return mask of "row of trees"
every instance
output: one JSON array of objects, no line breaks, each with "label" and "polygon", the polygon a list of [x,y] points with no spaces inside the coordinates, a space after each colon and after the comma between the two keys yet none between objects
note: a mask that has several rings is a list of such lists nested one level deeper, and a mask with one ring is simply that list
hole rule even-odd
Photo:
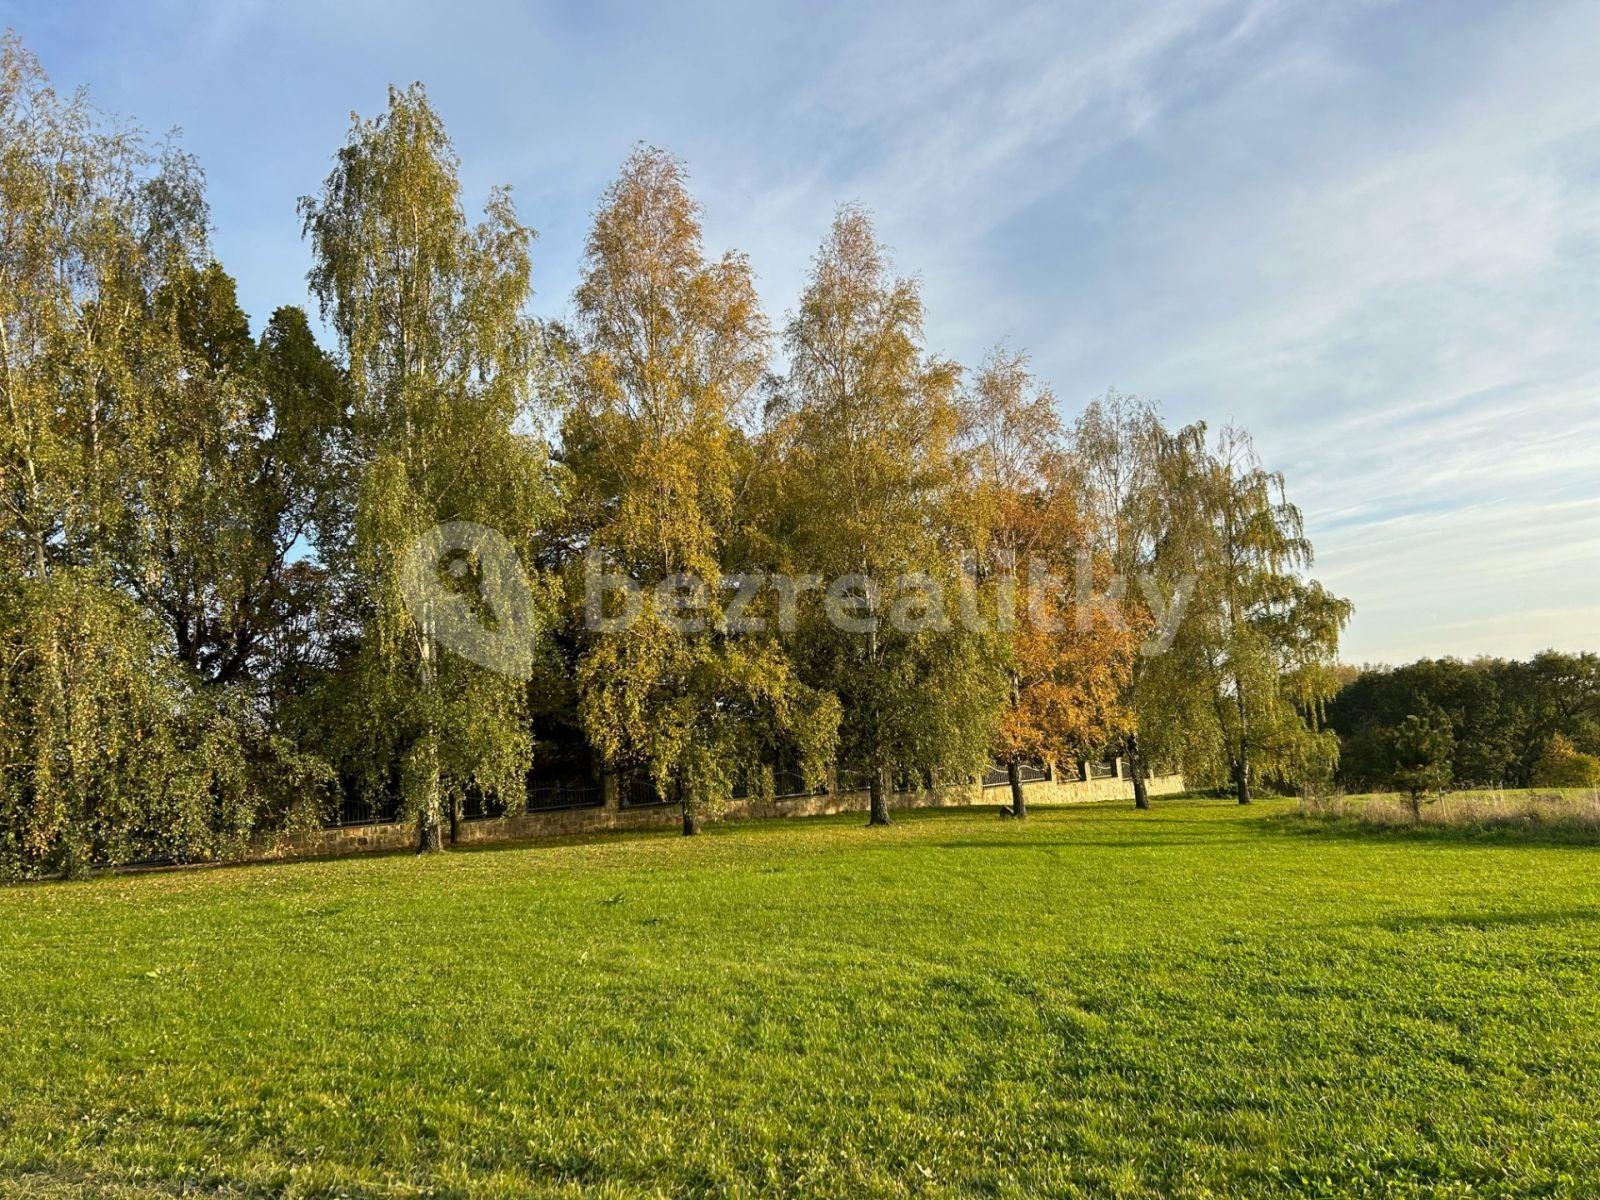
[{"label": "row of trees", "polygon": [[[781,762],[816,782],[835,763],[865,775],[874,823],[886,823],[895,789],[969,777],[996,757],[1011,769],[1014,813],[1024,814],[1020,765],[1119,750],[1133,763],[1141,807],[1146,763],[1166,761],[1236,788],[1328,775],[1337,756],[1321,720],[1348,605],[1304,577],[1312,555],[1297,512],[1240,430],[1168,429],[1150,405],[1113,392],[1068,425],[1022,354],[998,347],[971,373],[925,349],[919,287],[893,271],[864,211],[842,208],[818,251],[797,309],[774,331],[742,254],[708,255],[681,162],[651,147],[637,150],[598,204],[567,326],[529,316],[532,234],[502,189],[469,221],[450,144],[421,87],[392,91],[380,117],[355,121],[324,185],[301,203],[324,339],[299,307],[279,308],[256,337],[210,244],[202,175],[192,159],[99,118],[83,97],[58,97],[23,47],[7,40],[0,76],[0,856],[13,872],[70,870],[95,861],[226,856],[262,830],[314,823],[344,792],[399,799],[425,849],[438,848],[469,800],[517,810],[531,772],[639,771],[682,809],[686,833]],[[450,604],[482,605],[490,566],[471,552],[429,566],[442,599],[417,601],[415,546],[455,522],[490,529],[514,557],[538,635],[525,670],[496,672],[449,651]],[[625,632],[583,618],[595,562],[655,587]],[[679,620],[754,571],[791,582],[753,597],[746,623]]]},{"label": "row of trees", "polygon": [[1454,659],[1424,660],[1398,668],[1369,668],[1353,675],[1327,707],[1327,721],[1343,744],[1337,780],[1350,791],[1434,791],[1453,788],[1600,786],[1600,655],[1546,652],[1524,662],[1487,658],[1466,662]]}]

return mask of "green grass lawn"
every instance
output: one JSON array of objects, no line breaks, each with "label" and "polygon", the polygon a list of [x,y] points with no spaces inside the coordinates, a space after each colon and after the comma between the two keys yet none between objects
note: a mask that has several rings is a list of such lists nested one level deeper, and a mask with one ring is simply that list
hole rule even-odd
[{"label": "green grass lawn", "polygon": [[1149,815],[1118,807],[1038,808],[1020,825],[982,810],[904,812],[891,830],[865,830],[857,817],[714,827],[698,840],[653,835],[568,844],[119,877],[0,890],[0,1196],[518,1196],[535,1195],[1594,1196],[1600,1189],[1600,856],[1592,846],[1453,839],[1436,831],[1357,833],[1295,819],[1287,803],[1160,802]]}]

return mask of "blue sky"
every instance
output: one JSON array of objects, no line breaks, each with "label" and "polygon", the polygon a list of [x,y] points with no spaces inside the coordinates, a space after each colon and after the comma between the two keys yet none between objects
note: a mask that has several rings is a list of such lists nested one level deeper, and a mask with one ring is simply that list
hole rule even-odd
[{"label": "blue sky", "polygon": [[1600,647],[1600,4],[1338,3],[1333,0],[1188,0],[1179,3],[666,5],[367,2],[0,3],[0,22],[19,31],[60,86],[89,85],[100,104],[158,132],[177,125],[208,171],[219,250],[253,316],[307,297],[295,201],[323,178],[353,111],[376,112],[389,82],[425,81],[454,136],[474,203],[493,182],[512,183],[522,216],[541,231],[535,262],[538,311],[564,312],[594,199],[638,138],[668,147],[688,159],[711,245],[750,252],[770,310],[781,320],[838,201],[871,207],[900,267],[924,279],[931,347],[970,363],[999,338],[1030,351],[1069,415],[1110,384],[1158,400],[1171,421],[1238,419],[1305,509],[1322,580],[1357,602],[1344,656],[1353,661]]}]

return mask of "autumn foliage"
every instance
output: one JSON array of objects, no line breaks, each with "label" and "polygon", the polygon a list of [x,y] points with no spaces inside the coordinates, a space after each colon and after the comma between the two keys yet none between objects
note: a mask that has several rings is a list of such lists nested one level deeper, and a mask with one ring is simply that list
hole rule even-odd
[{"label": "autumn foliage", "polygon": [[[745,254],[707,249],[685,163],[641,145],[599,199],[567,320],[532,315],[534,234],[504,188],[491,189],[473,216],[452,142],[421,85],[392,90],[379,116],[353,119],[326,177],[300,204],[321,331],[301,307],[282,306],[255,333],[215,252],[199,165],[51,89],[34,58],[7,38],[0,66],[0,868],[28,875],[121,860],[227,858],[260,834],[315,822],[349,806],[414,824],[419,849],[440,850],[468,815],[519,811],[530,779],[628,780],[679,806],[687,834],[737,796],[770,793],[779,774],[807,788],[865,788],[873,824],[888,824],[895,795],[968,782],[997,761],[1012,774],[1011,813],[1025,815],[1021,768],[1123,753],[1141,774],[1153,755],[1207,778],[1288,779],[1328,758],[1318,719],[1348,605],[1303,577],[1312,557],[1297,512],[1241,434],[1167,429],[1151,406],[1113,393],[1070,426],[1022,353],[999,347],[973,370],[930,347],[920,282],[898,270],[865,209],[848,204],[832,215],[792,313],[772,321]],[[636,618],[613,630],[588,602],[595,575],[640,581]],[[512,668],[459,648],[467,626],[494,640],[521,638]],[[419,547],[444,546],[442,530],[468,531],[467,541],[418,566]]]}]

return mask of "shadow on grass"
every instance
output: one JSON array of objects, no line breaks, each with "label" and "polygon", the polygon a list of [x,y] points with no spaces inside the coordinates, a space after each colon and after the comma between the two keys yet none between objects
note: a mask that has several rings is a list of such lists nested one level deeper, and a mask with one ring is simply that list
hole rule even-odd
[{"label": "shadow on grass", "polygon": [[1141,831],[1141,835],[1124,838],[1086,837],[1056,837],[1048,838],[1026,837],[1011,839],[1001,837],[959,839],[930,843],[933,847],[941,849],[999,849],[1025,851],[1082,848],[1136,849],[1141,848],[1173,849],[1197,845],[1240,845],[1255,839],[1248,836],[1176,834],[1166,837],[1144,835]]}]

